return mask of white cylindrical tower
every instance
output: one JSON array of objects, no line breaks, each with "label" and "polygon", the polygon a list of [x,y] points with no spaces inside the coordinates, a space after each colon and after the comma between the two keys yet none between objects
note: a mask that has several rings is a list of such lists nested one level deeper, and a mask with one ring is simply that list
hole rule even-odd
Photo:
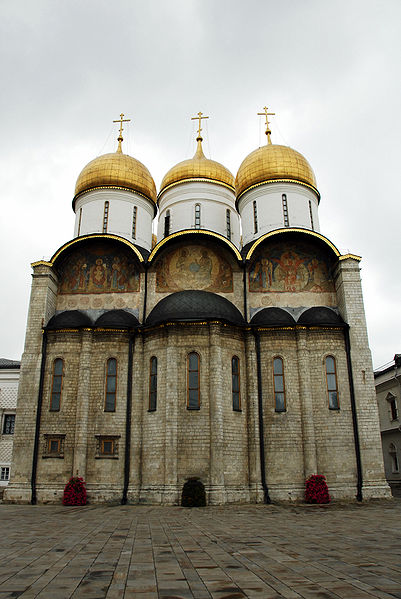
[{"label": "white cylindrical tower", "polygon": [[184,229],[198,229],[214,231],[228,238],[239,248],[240,236],[239,215],[235,206],[234,178],[231,172],[218,162],[208,159],[204,156],[202,146],[202,138],[198,135],[197,142],[197,149],[193,158],[179,163],[169,170],[163,179],[158,197],[159,215],[157,237],[158,241],[171,234]]},{"label": "white cylindrical tower", "polygon": [[74,235],[76,237],[93,233],[111,233],[125,238],[137,245],[151,251],[152,241],[152,222],[156,212],[156,190],[154,181],[148,170],[141,162],[130,156],[122,153],[121,146],[122,137],[119,137],[118,151],[97,157],[84,167],[77,180],[73,202],[73,208],[76,215]]},{"label": "white cylindrical tower", "polygon": [[307,160],[298,152],[289,147],[272,144],[268,135],[268,144],[256,150],[247,156],[239,168],[236,179],[236,187],[237,207],[241,216],[243,241],[244,245],[275,229],[290,227],[310,229],[319,232],[318,207],[320,198],[313,171]]}]

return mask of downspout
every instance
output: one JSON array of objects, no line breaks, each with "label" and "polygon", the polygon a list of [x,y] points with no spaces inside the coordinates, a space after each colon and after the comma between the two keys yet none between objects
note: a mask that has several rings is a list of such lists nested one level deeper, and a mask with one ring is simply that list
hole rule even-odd
[{"label": "downspout", "polygon": [[356,459],[357,471],[357,493],[356,497],[359,502],[363,501],[362,489],[363,481],[362,470],[359,435],[356,405],[354,387],[353,375],[351,357],[351,351],[349,331],[349,325],[344,330],[345,345],[346,351],[349,382],[351,405],[353,428]]},{"label": "downspout", "polygon": [[268,487],[266,481],[265,457],[264,438],[264,427],[263,412],[262,389],[261,364],[260,337],[259,333],[256,329],[252,329],[255,339],[257,366],[258,399],[258,409],[259,431],[260,465],[261,463],[261,482],[264,494],[264,504],[271,504]]},{"label": "downspout", "polygon": [[124,482],[123,493],[121,501],[122,506],[127,504],[127,496],[129,483],[130,469],[131,441],[131,420],[132,398],[132,383],[133,361],[134,345],[135,333],[130,333],[129,337],[128,354],[128,363],[127,386],[126,411],[125,449],[124,474]]},{"label": "downspout", "polygon": [[42,354],[40,372],[37,407],[36,417],[35,432],[32,466],[31,483],[31,504],[35,506],[37,502],[36,487],[37,467],[38,455],[39,451],[40,431],[41,415],[43,398],[43,394],[45,370],[47,346],[47,331],[43,329],[42,346]]}]

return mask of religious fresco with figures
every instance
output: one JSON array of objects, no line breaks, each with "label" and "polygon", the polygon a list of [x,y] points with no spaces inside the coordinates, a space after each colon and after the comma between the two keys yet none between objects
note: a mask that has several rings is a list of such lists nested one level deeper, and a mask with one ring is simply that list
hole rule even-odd
[{"label": "religious fresco with figures", "polygon": [[70,254],[63,261],[58,268],[60,282],[58,291],[59,295],[121,293],[140,292],[140,275],[135,258],[130,253],[119,246],[102,244],[93,244]]},{"label": "religious fresco with figures", "polygon": [[266,246],[259,251],[249,269],[249,292],[280,293],[288,292],[292,293],[307,292],[312,293],[335,292],[334,283],[330,273],[331,267],[329,257],[323,254],[317,255],[316,248],[300,242],[296,244],[282,243]]},{"label": "religious fresco with figures", "polygon": [[207,245],[198,244],[181,246],[159,258],[156,264],[156,293],[171,292],[193,289],[215,292],[229,293],[233,291],[233,275],[232,268],[228,261],[216,250]]}]

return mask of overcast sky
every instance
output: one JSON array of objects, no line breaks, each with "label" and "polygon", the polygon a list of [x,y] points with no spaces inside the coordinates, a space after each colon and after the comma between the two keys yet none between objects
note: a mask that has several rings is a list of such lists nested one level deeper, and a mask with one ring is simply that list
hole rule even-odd
[{"label": "overcast sky", "polygon": [[0,357],[20,359],[23,347],[31,280],[30,262],[51,256],[59,246],[73,237],[74,215],[71,206],[76,178],[84,165],[99,154],[116,150],[117,129],[112,123],[122,111],[132,120],[125,132],[124,150],[147,165],[158,187],[165,172],[176,163],[192,155],[195,149],[193,117],[199,110],[210,117],[204,129],[206,155],[228,167],[235,174],[245,156],[264,142],[263,121],[257,114],[266,105],[277,115],[272,118],[272,142],[291,146],[301,152],[313,166],[321,196],[320,229],[341,251],[362,255],[361,267],[370,342],[375,368],[391,360],[395,352],[401,352],[399,299],[401,294],[400,257],[400,126],[401,0],[189,0],[61,0],[0,0],[1,137],[0,160],[1,209],[0,232],[2,264]]}]

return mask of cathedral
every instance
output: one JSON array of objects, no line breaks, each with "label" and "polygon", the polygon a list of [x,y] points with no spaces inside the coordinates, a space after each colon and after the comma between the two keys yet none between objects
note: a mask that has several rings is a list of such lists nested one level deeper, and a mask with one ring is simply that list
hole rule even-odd
[{"label": "cathedral", "polygon": [[56,250],[50,260],[33,262],[32,287],[20,380],[11,475],[4,501],[26,503],[60,502],[66,482],[72,475],[85,478],[90,503],[179,504],[184,483],[195,478],[204,485],[208,505],[302,500],[306,478],[313,474],[325,475],[332,499],[365,499],[391,496],[384,475],[376,399],[357,255],[342,253],[319,229],[319,193],[313,169],[303,155],[292,148],[272,143],[266,107],[266,143],[245,157],[235,177],[224,165],[206,157],[202,145],[202,112],[199,115],[196,155],[173,166],[165,175],[158,192],[147,166],[122,151],[124,114],[120,116],[117,152],[102,155],[89,162],[78,175],[72,205],[75,215],[74,237]]}]

